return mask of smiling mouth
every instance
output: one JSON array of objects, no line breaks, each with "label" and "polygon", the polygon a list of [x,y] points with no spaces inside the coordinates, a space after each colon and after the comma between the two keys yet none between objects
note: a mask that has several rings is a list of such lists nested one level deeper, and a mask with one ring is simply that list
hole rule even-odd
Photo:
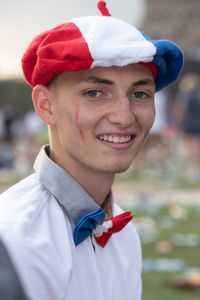
[{"label": "smiling mouth", "polygon": [[117,136],[119,135],[100,135],[102,136],[97,136],[97,138],[101,141],[112,143],[118,144],[119,143],[128,143],[132,140],[133,136],[134,135]]}]

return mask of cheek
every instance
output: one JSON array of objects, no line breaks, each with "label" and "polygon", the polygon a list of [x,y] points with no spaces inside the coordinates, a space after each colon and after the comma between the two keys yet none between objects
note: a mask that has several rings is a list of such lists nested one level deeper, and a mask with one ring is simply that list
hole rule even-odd
[{"label": "cheek", "polygon": [[79,104],[78,106],[77,104],[74,110],[74,122],[77,130],[82,138],[84,138],[84,135],[88,134],[86,133],[91,133],[91,131],[93,131],[97,125],[100,118],[95,111],[90,110],[92,109],[87,109],[87,107],[83,107]]},{"label": "cheek", "polygon": [[72,137],[78,136],[79,130],[78,132],[77,124],[77,120],[76,113],[74,107],[70,107],[70,108],[64,105],[60,105],[56,111],[56,125],[58,133],[58,135],[62,136],[62,139],[65,140],[67,136],[68,138],[69,136],[70,140],[73,140]]},{"label": "cheek", "polygon": [[80,106],[79,104],[75,107],[74,112],[74,118],[73,116],[75,126],[75,130],[76,130],[78,135],[81,139],[82,140],[84,141],[85,140],[84,135],[83,129],[84,129],[82,118],[81,114],[80,113]]},{"label": "cheek", "polygon": [[144,130],[148,130],[148,132],[151,128],[154,122],[155,118],[155,108],[153,107],[144,109],[140,112],[140,123]]}]

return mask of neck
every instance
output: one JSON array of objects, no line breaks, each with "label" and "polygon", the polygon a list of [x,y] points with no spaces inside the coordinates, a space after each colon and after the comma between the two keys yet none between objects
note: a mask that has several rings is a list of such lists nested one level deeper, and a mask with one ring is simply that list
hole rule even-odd
[{"label": "neck", "polygon": [[87,192],[97,203],[97,204],[101,206],[104,202],[110,191],[114,180],[114,175],[101,172],[89,169],[87,167],[83,166],[82,167],[70,164],[70,162],[66,161],[62,161],[57,157],[52,149],[50,151],[50,158],[54,161],[69,173]]},{"label": "neck", "polygon": [[79,174],[81,176],[76,176],[76,177],[72,175],[82,186],[98,204],[99,205],[101,206],[104,202],[111,190],[111,187],[113,183],[114,177],[114,175],[111,179],[109,176],[102,175],[102,176],[93,173],[92,175],[91,172],[88,176],[88,172],[86,176]]}]

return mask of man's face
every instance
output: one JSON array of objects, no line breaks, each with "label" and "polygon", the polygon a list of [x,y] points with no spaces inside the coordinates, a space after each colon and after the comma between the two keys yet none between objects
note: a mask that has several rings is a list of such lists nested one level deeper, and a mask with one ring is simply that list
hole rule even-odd
[{"label": "man's face", "polygon": [[91,70],[76,72],[66,72],[58,76],[50,88],[50,92],[52,101],[52,108],[55,118],[54,124],[50,126],[51,136],[51,149],[54,160],[67,170],[73,174],[77,172],[84,174],[113,174],[124,171],[129,167],[141,148],[152,125],[155,117],[154,100],[155,86],[150,69],[136,63],[125,67],[95,68]]}]

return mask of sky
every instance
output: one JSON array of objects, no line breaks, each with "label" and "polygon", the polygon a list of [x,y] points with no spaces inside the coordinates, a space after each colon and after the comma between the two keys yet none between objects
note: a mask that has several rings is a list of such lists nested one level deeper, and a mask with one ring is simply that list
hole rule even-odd
[{"label": "sky", "polygon": [[[98,15],[99,13],[96,7],[97,0],[5,0],[0,0],[0,79],[22,76],[21,65],[21,58],[30,41],[38,34],[44,31],[54,27],[74,17],[88,15]],[[107,6],[113,17],[119,18],[139,27],[146,13],[146,0],[107,0]]]}]

